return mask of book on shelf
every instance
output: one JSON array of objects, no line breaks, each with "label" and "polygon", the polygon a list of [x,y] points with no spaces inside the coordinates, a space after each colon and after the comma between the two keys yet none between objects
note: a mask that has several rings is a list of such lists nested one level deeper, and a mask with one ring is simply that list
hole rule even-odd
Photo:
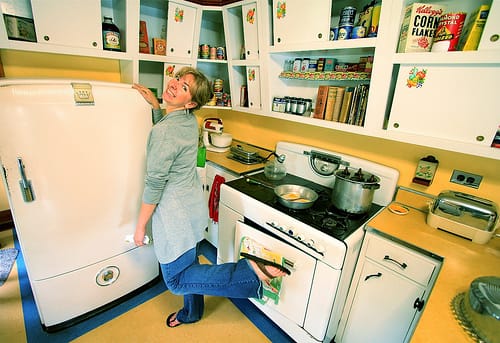
[{"label": "book on shelf", "polygon": [[328,88],[330,88],[326,85],[319,85],[318,89],[315,107],[312,118],[323,119],[324,117],[325,109],[327,100],[328,92]]},{"label": "book on shelf", "polygon": [[446,8],[446,6],[434,4],[420,3],[414,3],[405,8],[400,34],[399,43],[397,53],[414,52],[426,52],[430,51],[433,41],[435,32],[438,26],[440,17],[444,12]]},{"label": "book on shelf", "polygon": [[481,37],[489,12],[490,6],[488,5],[481,5],[478,9],[473,12],[469,17],[469,19],[465,25],[459,39],[457,50],[464,51],[477,50]]},{"label": "book on shelf", "polygon": [[358,106],[359,105],[360,93],[361,90],[360,85],[358,85],[354,87],[354,88],[352,96],[351,103],[349,107],[348,117],[346,123],[353,125],[355,124]]},{"label": "book on shelf", "polygon": [[335,104],[336,101],[337,87],[333,86],[329,86],[328,89],[326,106],[325,107],[324,120],[331,121],[332,121]]},{"label": "book on shelf", "polygon": [[358,126],[363,126],[366,112],[367,104],[368,99],[369,85],[362,84],[361,86],[360,99],[359,103],[357,116],[354,124]]},{"label": "book on shelf", "polygon": [[344,93],[339,119],[338,121],[342,123],[346,123],[347,121],[349,111],[351,103],[352,95],[353,95],[354,87],[346,87]]},{"label": "book on shelf", "polygon": [[338,122],[342,105],[342,102],[345,90],[345,87],[337,87],[336,98],[333,112],[332,121]]}]

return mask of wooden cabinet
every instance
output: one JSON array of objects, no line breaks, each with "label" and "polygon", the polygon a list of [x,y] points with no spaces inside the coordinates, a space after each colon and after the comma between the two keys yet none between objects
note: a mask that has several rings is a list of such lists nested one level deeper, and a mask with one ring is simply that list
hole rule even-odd
[{"label": "wooden cabinet", "polygon": [[336,337],[335,341],[340,343],[373,342],[409,342],[413,332],[439,272],[442,260],[433,254],[424,252],[420,249],[406,245],[402,242],[392,241],[390,237],[381,235],[376,231],[369,229],[365,236],[360,255]]}]

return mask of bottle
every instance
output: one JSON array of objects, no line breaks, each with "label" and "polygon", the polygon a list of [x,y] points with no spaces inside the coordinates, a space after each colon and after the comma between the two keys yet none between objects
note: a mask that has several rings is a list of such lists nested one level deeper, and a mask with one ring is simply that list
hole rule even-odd
[{"label": "bottle", "polygon": [[205,167],[206,159],[206,147],[203,141],[203,136],[201,135],[200,134],[199,138],[197,156],[197,167]]},{"label": "bottle", "polygon": [[105,16],[102,24],[103,46],[104,50],[117,51],[121,51],[120,44],[120,33],[118,28],[113,22],[113,18]]}]

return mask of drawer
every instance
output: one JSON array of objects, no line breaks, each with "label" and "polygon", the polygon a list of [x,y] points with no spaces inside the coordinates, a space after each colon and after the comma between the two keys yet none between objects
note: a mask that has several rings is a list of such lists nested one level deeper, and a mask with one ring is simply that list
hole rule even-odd
[{"label": "drawer", "polygon": [[408,248],[369,232],[367,235],[368,241],[367,249],[365,255],[372,260],[424,286],[428,284],[434,271],[436,264],[431,261],[426,257]]}]

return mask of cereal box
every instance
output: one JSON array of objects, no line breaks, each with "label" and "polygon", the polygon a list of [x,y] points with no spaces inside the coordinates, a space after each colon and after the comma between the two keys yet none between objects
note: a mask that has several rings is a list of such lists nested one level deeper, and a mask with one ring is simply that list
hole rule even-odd
[{"label": "cereal box", "polygon": [[405,10],[402,24],[398,49],[398,52],[425,52],[430,51],[435,33],[438,26],[440,17],[444,12],[447,6],[433,4],[419,3],[415,3],[406,7]]},{"label": "cereal box", "polygon": [[468,21],[464,27],[459,41],[458,50],[477,50],[479,43],[483,30],[485,24],[489,13],[490,5],[481,5],[478,9],[471,14]]}]

